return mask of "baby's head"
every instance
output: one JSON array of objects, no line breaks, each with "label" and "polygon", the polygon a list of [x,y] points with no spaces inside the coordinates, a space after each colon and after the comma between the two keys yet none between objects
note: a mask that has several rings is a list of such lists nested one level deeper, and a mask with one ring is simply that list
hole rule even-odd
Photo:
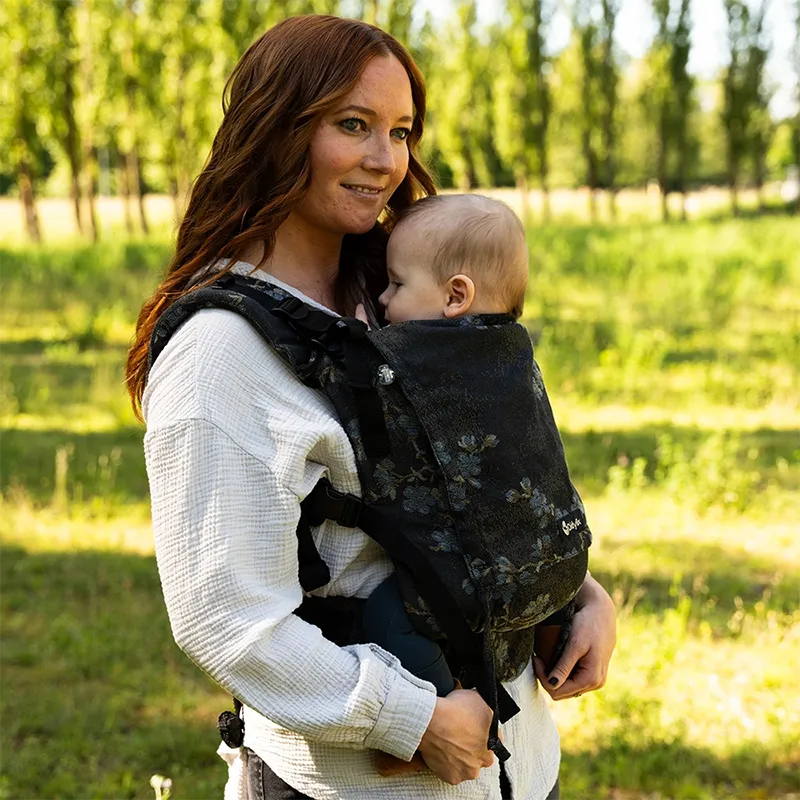
[{"label": "baby's head", "polygon": [[528,256],[523,225],[507,204],[481,195],[461,194],[429,196],[415,203],[401,214],[389,239],[387,261],[390,284],[380,298],[389,322],[423,319],[455,318],[465,314],[506,313],[518,318],[522,313],[528,276]]}]

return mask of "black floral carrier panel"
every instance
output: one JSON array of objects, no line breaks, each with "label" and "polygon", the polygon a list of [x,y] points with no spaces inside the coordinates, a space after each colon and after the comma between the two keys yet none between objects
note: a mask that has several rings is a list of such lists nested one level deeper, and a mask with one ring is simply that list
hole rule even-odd
[{"label": "black floral carrier panel", "polygon": [[[476,686],[495,711],[493,731],[517,709],[499,683],[517,677],[531,661],[534,626],[569,604],[585,579],[591,536],[580,497],[570,481],[562,444],[527,331],[507,315],[491,315],[399,323],[371,332],[355,319],[335,317],[310,307],[283,290],[255,279],[226,275],[211,286],[187,294],[162,314],[151,339],[151,366],[171,336],[190,315],[203,308],[226,308],[245,317],[306,385],[322,390],[330,399],[354,449],[363,498],[340,494],[326,482],[309,496],[302,524],[319,524],[325,517],[360,528],[384,547],[395,562],[406,607],[415,626],[425,635],[439,640],[465,686]],[[309,532],[298,529],[302,583],[307,592],[328,581],[327,569],[316,553]],[[495,751],[503,751],[495,736]]]}]

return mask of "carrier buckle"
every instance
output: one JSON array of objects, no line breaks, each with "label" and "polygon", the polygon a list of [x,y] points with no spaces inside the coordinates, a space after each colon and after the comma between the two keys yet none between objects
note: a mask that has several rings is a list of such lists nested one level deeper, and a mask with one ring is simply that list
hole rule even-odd
[{"label": "carrier buckle", "polygon": [[323,478],[303,502],[309,523],[313,525],[319,525],[326,519],[336,522],[344,527],[353,528],[358,527],[363,503],[361,499],[353,495],[335,490],[328,480]]},{"label": "carrier buckle", "polygon": [[294,296],[289,296],[279,303],[273,310],[273,315],[282,316],[294,321],[299,321],[305,319],[308,315],[308,307],[300,300]]}]

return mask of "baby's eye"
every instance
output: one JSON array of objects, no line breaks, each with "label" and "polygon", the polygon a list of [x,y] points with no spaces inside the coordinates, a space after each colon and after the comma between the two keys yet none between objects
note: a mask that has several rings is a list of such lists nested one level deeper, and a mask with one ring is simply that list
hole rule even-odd
[{"label": "baby's eye", "polygon": [[366,128],[366,122],[362,119],[357,117],[353,117],[344,120],[339,123],[339,125],[349,132],[357,132]]},{"label": "baby's eye", "polygon": [[400,141],[405,141],[410,136],[411,130],[408,128],[402,127],[393,129],[392,136]]}]

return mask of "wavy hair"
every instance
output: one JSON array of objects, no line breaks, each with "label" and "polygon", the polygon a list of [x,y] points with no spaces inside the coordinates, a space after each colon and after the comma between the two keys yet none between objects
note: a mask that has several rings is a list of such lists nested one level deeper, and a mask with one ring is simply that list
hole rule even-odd
[{"label": "wavy hair", "polygon": [[[277,230],[306,195],[310,182],[310,142],[319,120],[354,89],[367,63],[376,56],[394,55],[404,67],[410,80],[414,113],[409,141],[408,173],[390,199],[382,218],[369,233],[343,237],[338,293],[344,308],[349,309],[360,288],[375,297],[385,285],[385,241],[396,215],[422,195],[435,193],[434,183],[416,153],[422,135],[426,108],[425,83],[410,54],[393,36],[366,22],[324,15],[291,17],[273,26],[247,49],[226,83],[223,99],[224,116],[205,166],[193,184],[188,206],[179,229],[176,248],[163,280],[141,310],[126,365],[126,382],[136,416],[141,419],[141,402],[147,379],[149,338],[160,315],[183,294],[210,283],[229,270],[253,243],[264,242],[264,263],[273,250]],[[197,275],[223,257],[231,260],[227,267],[198,283]]]}]

